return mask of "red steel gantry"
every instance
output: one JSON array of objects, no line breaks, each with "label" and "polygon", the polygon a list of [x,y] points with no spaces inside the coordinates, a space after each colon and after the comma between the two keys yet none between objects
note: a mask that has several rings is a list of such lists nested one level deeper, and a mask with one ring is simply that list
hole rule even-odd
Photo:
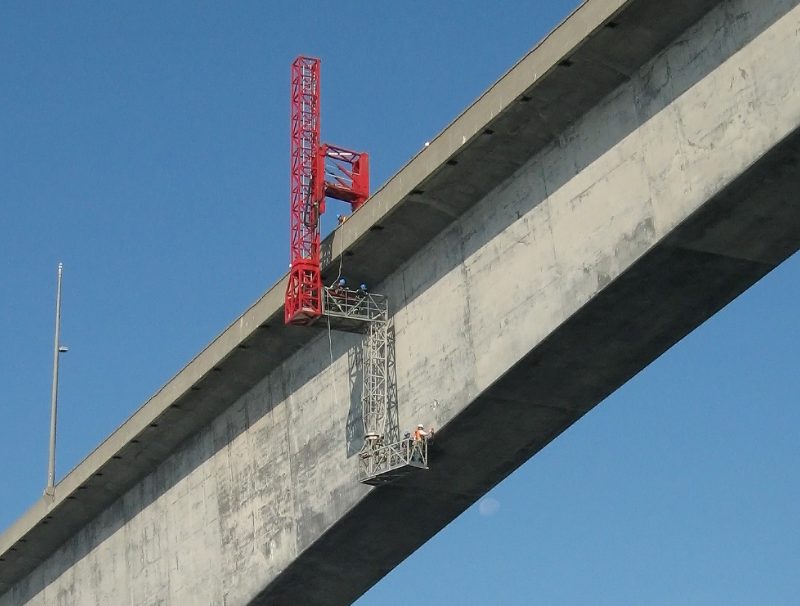
[{"label": "red steel gantry", "polygon": [[348,202],[354,212],[365,202],[369,194],[369,159],[366,153],[356,152],[328,144],[320,144],[320,59],[299,56],[292,62],[291,95],[291,164],[290,271],[285,300],[285,323],[296,325],[310,325],[323,314],[323,291],[320,262],[320,219],[325,210],[325,197]]},{"label": "red steel gantry", "polygon": [[374,486],[388,483],[416,469],[427,469],[427,441],[416,441],[408,437],[400,438],[397,420],[389,403],[389,380],[393,357],[389,334],[390,321],[387,297],[367,291],[363,284],[356,291],[340,284],[326,287],[322,284],[320,260],[320,220],[325,210],[326,197],[349,203],[354,212],[366,201],[369,193],[368,154],[320,143],[320,63],[318,59],[300,56],[292,63],[291,100],[291,264],[285,300],[285,324],[310,325],[324,314],[337,330],[362,333],[364,337],[362,403],[362,419],[364,427],[364,444],[359,455],[358,479],[362,482]]}]

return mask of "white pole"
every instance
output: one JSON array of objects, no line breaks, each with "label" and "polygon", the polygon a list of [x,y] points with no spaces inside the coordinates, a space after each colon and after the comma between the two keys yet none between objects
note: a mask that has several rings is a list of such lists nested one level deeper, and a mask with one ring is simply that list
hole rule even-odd
[{"label": "white pole", "polygon": [[60,262],[58,268],[56,303],[55,332],[53,358],[53,374],[51,398],[50,440],[49,449],[48,478],[45,493],[51,496],[54,494],[55,474],[56,423],[57,413],[58,374],[60,346],[60,323],[61,301],[61,290],[63,266]]}]

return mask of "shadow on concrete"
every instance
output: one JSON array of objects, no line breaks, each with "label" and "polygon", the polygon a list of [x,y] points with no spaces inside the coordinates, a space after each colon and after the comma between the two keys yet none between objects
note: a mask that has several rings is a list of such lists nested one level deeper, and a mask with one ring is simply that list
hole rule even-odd
[{"label": "shadow on concrete", "polygon": [[[782,262],[800,246],[800,134],[798,129],[643,257],[537,345],[439,432],[430,452],[430,469],[370,492],[313,543],[250,604],[261,606],[304,604],[311,606],[350,604],[443,527],[657,357]],[[683,248],[685,241],[699,242],[710,234],[716,243],[737,251],[741,234],[756,242],[765,234],[772,245],[765,244],[767,262]],[[768,222],[758,213],[765,200],[777,211]],[[725,242],[718,233],[730,236]]]},{"label": "shadow on concrete", "polygon": [[346,428],[347,457],[349,458],[357,454],[362,449],[365,433],[363,422],[363,371],[364,349],[364,338],[360,343],[350,348],[347,353],[349,386],[349,407]]}]

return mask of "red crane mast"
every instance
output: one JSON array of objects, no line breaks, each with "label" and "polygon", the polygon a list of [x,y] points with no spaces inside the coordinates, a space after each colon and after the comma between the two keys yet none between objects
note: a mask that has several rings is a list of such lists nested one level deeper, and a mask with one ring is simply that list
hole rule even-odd
[{"label": "red crane mast", "polygon": [[320,59],[300,56],[293,61],[291,73],[291,141],[290,226],[290,269],[285,301],[285,324],[309,325],[324,314],[320,260],[320,220],[325,210],[325,197],[341,200],[350,204],[353,212],[365,202],[369,194],[368,154],[320,143]]},{"label": "red crane mast", "polygon": [[321,277],[320,224],[328,197],[350,204],[352,212],[364,204],[369,194],[369,159],[367,154],[320,142],[320,60],[301,56],[292,62],[291,103],[290,273],[285,298],[285,324],[307,326],[325,314],[330,328],[363,334],[362,411],[364,443],[358,457],[358,480],[369,485],[387,484],[417,469],[428,469],[428,439],[400,437],[397,419],[389,405],[391,367],[394,359],[389,335],[390,317],[387,297],[370,291],[363,283],[355,290],[342,283],[324,286]]}]

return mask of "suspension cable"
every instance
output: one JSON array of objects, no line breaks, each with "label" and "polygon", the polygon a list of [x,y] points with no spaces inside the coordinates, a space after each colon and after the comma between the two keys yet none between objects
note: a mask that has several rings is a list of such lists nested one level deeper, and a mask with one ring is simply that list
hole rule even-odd
[{"label": "suspension cable", "polygon": [[327,331],[329,344],[330,362],[329,366],[331,377],[331,382],[333,386],[334,402],[335,410],[339,410],[338,395],[336,385],[336,377],[333,371],[333,363],[334,361],[332,347],[332,334],[330,320],[330,316],[326,316],[327,324]]}]

